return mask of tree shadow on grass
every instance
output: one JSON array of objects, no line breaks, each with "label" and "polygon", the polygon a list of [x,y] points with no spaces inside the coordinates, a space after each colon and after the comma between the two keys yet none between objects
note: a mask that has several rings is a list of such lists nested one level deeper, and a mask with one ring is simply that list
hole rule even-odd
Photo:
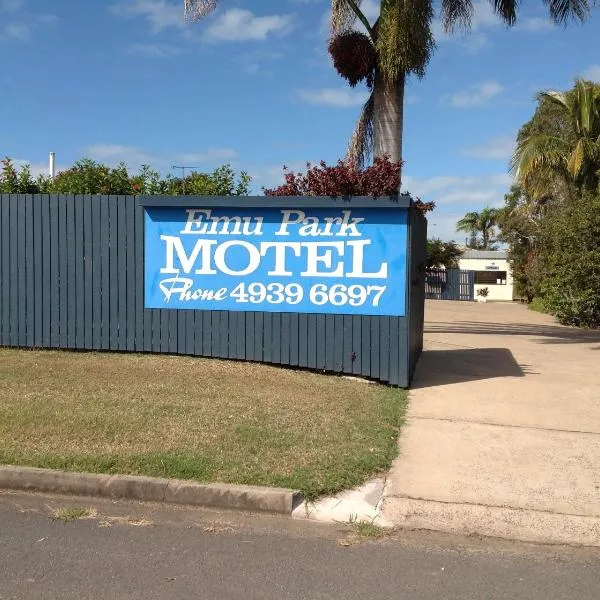
[{"label": "tree shadow on grass", "polygon": [[452,323],[436,322],[429,322],[425,324],[425,334],[447,333],[468,334],[514,335],[538,337],[537,343],[560,344],[585,343],[600,343],[600,331],[580,329],[556,325],[542,325],[515,323],[501,323],[485,322],[457,321]]},{"label": "tree shadow on grass", "polygon": [[510,377],[523,377],[528,374],[536,374],[525,365],[519,365],[510,350],[503,348],[478,348],[458,349],[444,350],[424,350],[419,360],[411,388],[415,389],[480,380]]}]

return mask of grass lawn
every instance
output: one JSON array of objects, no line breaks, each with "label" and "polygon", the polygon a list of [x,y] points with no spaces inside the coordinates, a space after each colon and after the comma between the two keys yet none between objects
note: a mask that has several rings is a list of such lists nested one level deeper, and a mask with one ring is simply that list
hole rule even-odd
[{"label": "grass lawn", "polygon": [[308,499],[360,484],[371,475],[387,468],[396,453],[396,440],[406,407],[406,391],[350,379],[248,363],[170,356],[0,349],[0,463],[102,473],[121,473],[259,485],[270,485],[300,489]]}]

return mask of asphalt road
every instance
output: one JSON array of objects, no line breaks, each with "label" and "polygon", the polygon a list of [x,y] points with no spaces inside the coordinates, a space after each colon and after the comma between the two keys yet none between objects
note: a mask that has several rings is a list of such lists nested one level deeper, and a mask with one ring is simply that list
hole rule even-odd
[{"label": "asphalt road", "polygon": [[[421,532],[402,532],[393,537],[377,540],[353,537],[353,530],[346,525],[326,526],[275,518],[126,503],[117,503],[0,492],[0,599],[54,600],[251,599],[305,599],[504,600],[600,599],[600,550],[536,546],[473,538],[468,539]],[[69,506],[93,508],[90,517],[67,522],[52,519],[54,510]]]}]

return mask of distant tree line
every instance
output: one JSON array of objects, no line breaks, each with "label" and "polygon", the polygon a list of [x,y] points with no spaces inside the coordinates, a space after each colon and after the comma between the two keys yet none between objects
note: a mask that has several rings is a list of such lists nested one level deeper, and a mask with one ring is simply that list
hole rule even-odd
[{"label": "distant tree line", "polygon": [[71,168],[61,171],[53,178],[46,175],[32,176],[30,168],[27,164],[17,168],[9,157],[1,160],[0,179],[0,193],[20,193],[24,194],[45,193],[124,195],[215,195],[220,196],[249,194],[251,177],[243,171],[238,176],[230,165],[223,165],[208,173],[192,172],[184,178],[173,177],[169,174],[165,177],[147,165],[142,166],[137,174],[130,173],[125,162],[113,167],[85,158],[76,162]]}]

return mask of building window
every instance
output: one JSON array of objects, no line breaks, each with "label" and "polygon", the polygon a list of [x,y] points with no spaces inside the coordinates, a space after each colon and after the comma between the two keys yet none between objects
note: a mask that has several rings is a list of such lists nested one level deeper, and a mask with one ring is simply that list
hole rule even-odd
[{"label": "building window", "polygon": [[475,271],[475,284],[494,285],[506,285],[507,281],[507,275],[506,271]]}]

